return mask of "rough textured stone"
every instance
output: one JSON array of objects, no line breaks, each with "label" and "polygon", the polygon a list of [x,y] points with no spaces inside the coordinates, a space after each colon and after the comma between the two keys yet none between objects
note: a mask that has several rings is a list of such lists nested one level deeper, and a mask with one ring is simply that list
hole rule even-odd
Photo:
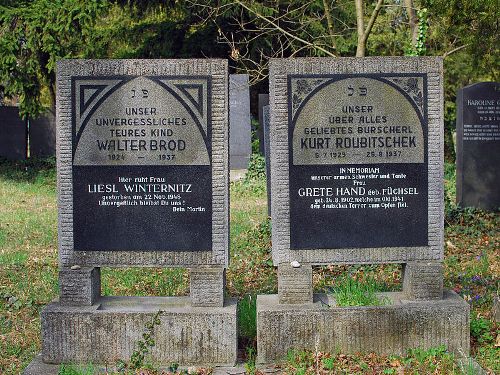
[{"label": "rough textured stone", "polygon": [[221,267],[198,267],[190,269],[190,295],[193,306],[202,307],[222,307],[224,304],[225,276],[225,269]]},{"label": "rough textured stone", "polygon": [[279,303],[284,304],[305,304],[313,302],[312,283],[312,266],[309,264],[303,264],[299,267],[295,268],[288,264],[280,264],[278,267],[278,289]]},{"label": "rough textured stone", "polygon": [[[440,58],[372,57],[368,58],[336,58],[270,59],[271,156],[272,175],[271,194],[273,198],[272,217],[273,261],[275,265],[289,262],[294,259],[302,263],[322,264],[383,263],[405,263],[409,261],[442,260],[443,256],[443,118],[442,62]],[[288,75],[307,74],[317,75],[326,74],[373,74],[418,74],[425,75],[427,102],[427,118],[428,130],[427,134],[428,196],[427,200],[428,212],[428,246],[409,246],[354,248],[350,247],[337,249],[311,248],[290,250],[290,220],[289,171],[288,116],[289,112],[288,101]]]},{"label": "rough textured stone", "polygon": [[[169,266],[188,267],[200,265],[220,265],[227,266],[229,257],[228,253],[229,233],[229,199],[228,188],[229,184],[228,145],[229,141],[228,126],[228,93],[227,60],[194,59],[192,60],[63,60],[58,63],[57,72],[57,134],[58,192],[59,222],[58,229],[60,266],[70,266],[76,263],[82,266],[108,266],[117,267],[140,266]],[[211,81],[212,129],[211,137],[212,151],[211,161],[213,198],[212,203],[212,250],[192,251],[74,251],[73,222],[73,187],[72,162],[73,158],[72,139],[72,79],[93,76],[103,77],[126,76],[149,76],[167,77],[176,76],[209,76]]]},{"label": "rough textured stone", "polygon": [[456,165],[457,169],[456,180],[456,199],[458,204],[463,207],[473,207],[495,211],[500,209],[500,170],[499,166],[500,162],[500,82],[483,82],[464,87],[458,91],[456,100],[457,116],[456,126],[457,134]]},{"label": "rough textured stone", "polygon": [[493,298],[492,316],[497,323],[500,322],[500,298],[498,295]]},{"label": "rough textured stone", "polygon": [[316,295],[314,304],[302,305],[289,305],[279,304],[277,295],[257,296],[257,363],[269,363],[284,360],[289,349],[305,349],[329,352],[339,351],[343,353],[372,352],[383,354],[404,354],[408,349],[418,347],[424,349],[444,345],[453,353],[467,356],[469,352],[469,305],[453,292],[447,291],[442,300],[429,302],[413,302],[403,301],[401,293],[389,293],[385,294],[394,304],[385,306],[336,307],[332,296]]},{"label": "rough textured stone", "polygon": [[403,293],[408,300],[437,300],[442,298],[443,294],[443,267],[441,262],[410,262],[403,265]]},{"label": "rough textured stone", "polygon": [[30,156],[41,157],[56,156],[56,126],[55,113],[49,111],[35,119],[29,119],[29,140]]},{"label": "rough textured stone", "polygon": [[272,202],[271,197],[271,170],[270,145],[270,132],[269,128],[270,122],[270,108],[268,104],[262,108],[263,116],[262,122],[261,124],[263,128],[264,145],[264,149],[266,169],[266,185],[267,195],[268,215],[270,218],[271,214],[271,206]]},{"label": "rough textured stone", "polygon": [[19,107],[0,106],[0,156],[7,159],[18,160],[26,159],[27,153],[27,125],[26,121],[22,120],[19,115]]},{"label": "rough textured stone", "polygon": [[262,155],[265,155],[265,151],[264,124],[264,107],[268,106],[269,104],[269,94],[258,94],[258,107],[259,125],[260,125],[258,130],[259,142],[259,150]]},{"label": "rough textured stone", "polygon": [[77,266],[75,270],[68,267],[60,269],[59,274],[60,297],[59,302],[65,305],[86,305],[91,306],[101,297],[101,285],[100,268],[90,267],[85,267],[81,268]]},{"label": "rough textured stone", "polygon": [[151,362],[163,365],[178,363],[182,365],[213,366],[232,366],[236,362],[237,348],[237,330],[236,299],[227,300],[226,306],[218,308],[192,307],[189,297],[103,297],[95,306],[66,306],[56,303],[48,304],[42,312],[42,354],[44,363],[77,363],[114,364],[119,360],[128,360],[137,348],[147,324],[157,312],[161,310],[160,324],[155,326],[154,331],[155,346],[151,350]]},{"label": "rough textured stone", "polygon": [[27,367],[23,370],[22,375],[59,375],[59,365],[43,363],[41,354],[38,354]]},{"label": "rough textured stone", "polygon": [[230,118],[229,122],[230,126],[230,169],[247,169],[251,153],[251,133],[250,110],[250,98],[248,80],[248,74],[231,74],[229,77],[229,114]]}]

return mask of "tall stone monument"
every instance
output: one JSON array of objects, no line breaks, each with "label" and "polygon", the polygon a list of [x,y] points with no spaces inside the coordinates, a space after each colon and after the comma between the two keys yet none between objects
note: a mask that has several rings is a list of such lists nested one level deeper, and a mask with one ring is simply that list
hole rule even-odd
[{"label": "tall stone monument", "polygon": [[[453,352],[467,355],[469,351],[469,306],[452,291],[443,291],[443,116],[442,61],[438,58],[335,58],[271,59],[270,66],[272,241],[273,262],[278,268],[278,294],[257,296],[257,340],[258,362],[267,363],[284,358],[291,348],[349,352],[361,351],[403,354],[408,348],[444,345]],[[338,307],[333,295],[312,294],[312,266],[337,264],[401,263],[404,270],[402,291],[387,294],[391,304],[382,306]]]},{"label": "tall stone monument", "polygon": [[231,74],[229,77],[229,113],[230,135],[230,170],[244,169],[248,168],[250,157],[252,151],[251,146],[251,128],[250,105],[250,98],[248,78],[248,74]]},{"label": "tall stone monument", "polygon": [[457,171],[456,181],[457,203],[463,207],[475,207],[488,210],[500,210],[500,83],[494,82],[482,82],[465,87],[458,91],[457,100],[457,153],[456,157]]},{"label": "tall stone monument", "polygon": [[[228,101],[227,62],[223,60],[65,60],[57,64],[57,142],[59,225],[60,297],[41,312],[42,330],[42,361],[50,364],[89,362],[96,364],[113,364],[120,360],[128,361],[135,350],[148,323],[159,312],[160,324],[154,328],[154,345],[151,350],[152,363],[211,366],[232,365],[237,359],[236,300],[224,297],[225,271],[228,264],[229,209],[228,194]],[[100,267],[131,267],[187,267],[190,272],[190,297],[101,297]]]}]

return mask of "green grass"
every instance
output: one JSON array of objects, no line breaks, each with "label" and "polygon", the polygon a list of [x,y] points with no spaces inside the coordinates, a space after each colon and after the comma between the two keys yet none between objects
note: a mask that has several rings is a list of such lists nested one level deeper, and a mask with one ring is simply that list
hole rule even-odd
[{"label": "green grass", "polygon": [[391,303],[387,298],[380,297],[376,294],[384,289],[372,278],[366,279],[362,282],[349,275],[344,275],[336,286],[332,290],[337,305],[342,307],[349,306],[361,306],[386,305]]},{"label": "green grass", "polygon": [[[0,161],[0,374],[19,374],[40,350],[40,310],[58,294],[57,275],[57,216],[54,160],[38,160],[19,163]],[[445,236],[445,286],[454,290],[470,303],[471,309],[471,352],[475,359],[492,373],[500,373],[500,348],[495,346],[500,329],[491,316],[492,297],[499,291],[500,257],[497,251],[500,247],[500,215],[455,206],[454,167],[447,164],[445,177],[446,207]],[[227,293],[240,299],[239,313],[241,345],[247,357],[247,370],[251,373],[255,372],[255,295],[277,292],[276,271],[271,262],[271,225],[267,217],[267,203],[265,182],[260,179],[248,179],[231,185],[230,265],[227,274]],[[459,374],[452,357],[439,351],[414,352],[398,357],[376,356],[372,354],[346,355],[339,353],[319,353],[307,352],[283,365],[283,371],[290,374],[303,373],[312,374],[318,366],[327,372],[334,365],[337,373],[388,373],[416,373]],[[183,269],[147,268],[118,269],[103,268],[102,273],[103,293],[107,295],[186,295],[189,289],[187,272]],[[401,265],[388,264],[314,267],[313,288],[318,292],[332,292],[342,281],[342,276],[347,274],[361,284],[371,284],[379,291],[392,291],[401,289]]]},{"label": "green grass", "polygon": [[95,367],[91,365],[81,366],[69,364],[64,364],[60,366],[59,370],[58,375],[93,375],[96,371]]}]

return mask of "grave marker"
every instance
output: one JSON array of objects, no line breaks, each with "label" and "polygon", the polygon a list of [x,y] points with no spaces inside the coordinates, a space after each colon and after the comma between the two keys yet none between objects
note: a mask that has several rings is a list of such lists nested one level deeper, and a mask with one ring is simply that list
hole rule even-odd
[{"label": "grave marker", "polygon": [[11,106],[0,106],[0,157],[13,160],[24,160],[27,156],[27,126],[26,121],[19,116],[19,108]]},{"label": "grave marker", "polygon": [[229,111],[230,121],[230,166],[231,170],[240,169],[247,169],[249,163],[251,152],[251,130],[250,107],[250,98],[248,80],[248,74],[231,74],[229,77],[229,84],[230,106]]},{"label": "grave marker", "polygon": [[56,124],[55,113],[48,111],[36,119],[29,119],[29,137],[30,157],[41,157],[56,156]]},{"label": "grave marker", "polygon": [[259,150],[262,155],[265,155],[265,142],[264,127],[263,129],[264,123],[264,108],[269,105],[269,94],[258,94],[258,107],[259,125],[260,125],[258,130],[259,142]]},{"label": "grave marker", "polygon": [[[303,59],[271,59],[270,66],[272,241],[273,262],[278,268],[278,296],[257,296],[258,362],[267,363],[282,359],[290,349],[314,348],[321,351],[373,351],[381,353],[402,353],[414,346],[429,347],[445,343],[451,351],[468,353],[468,305],[453,292],[443,292],[443,172],[442,63],[439,58],[307,58]],[[312,265],[365,263],[402,263],[404,268],[403,293],[389,293],[392,306],[337,307],[333,296],[312,294]],[[422,318],[430,324],[421,326]]]},{"label": "grave marker", "polygon": [[[42,311],[42,358],[45,363],[88,362],[99,364],[130,360],[147,323],[161,309],[160,324],[155,331],[155,345],[150,352],[154,363],[213,366],[234,364],[236,357],[236,301],[224,297],[225,269],[228,264],[229,213],[228,200],[228,124],[227,62],[223,60],[68,60],[59,62],[57,74],[57,136],[58,158],[60,298]],[[185,267],[190,269],[190,297],[102,297],[100,293],[100,267]]]},{"label": "grave marker", "polygon": [[457,171],[456,181],[457,203],[463,207],[474,207],[489,210],[500,210],[500,87],[500,83],[492,82],[484,82],[471,85],[459,90],[457,97],[457,153],[456,157]]}]

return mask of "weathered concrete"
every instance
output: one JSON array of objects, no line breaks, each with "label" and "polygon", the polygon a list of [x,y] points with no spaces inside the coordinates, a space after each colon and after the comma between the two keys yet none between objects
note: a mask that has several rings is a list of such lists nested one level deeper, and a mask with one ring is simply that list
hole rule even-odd
[{"label": "weathered concrete", "polygon": [[259,126],[258,130],[259,142],[259,150],[262,155],[265,155],[265,138],[264,134],[265,130],[264,125],[264,108],[269,105],[269,94],[258,94],[258,106]]},{"label": "weathered concrete", "polygon": [[[24,370],[21,374],[26,375],[58,375],[59,373],[60,365],[43,363],[41,354],[38,354]],[[211,375],[242,375],[246,374],[245,367],[240,363],[235,366],[224,366],[212,368]],[[94,375],[101,374],[106,375],[115,370],[113,366],[93,366]],[[206,369],[206,367],[196,366],[180,366],[177,370],[185,370],[189,372],[193,367],[197,369],[201,368]],[[157,369],[160,371],[168,371],[170,368],[161,366]],[[87,364],[82,364],[83,368],[85,368]],[[276,374],[276,370],[272,372]]]},{"label": "weathered concrete", "polygon": [[469,355],[469,305],[452,291],[446,291],[442,300],[429,302],[425,301],[405,301],[402,293],[383,293],[386,297],[390,298],[393,304],[385,306],[337,307],[331,295],[315,294],[314,303],[299,305],[287,305],[278,303],[278,295],[261,295],[257,297],[257,362],[263,364],[272,363],[283,360],[290,349],[305,349],[332,352],[339,350],[343,353],[372,352],[383,354],[403,354],[410,348],[427,348],[444,345],[452,352],[462,355]]},{"label": "weathered concrete", "polygon": [[270,132],[269,128],[270,124],[270,109],[269,104],[263,107],[263,118],[261,124],[263,128],[264,148],[265,159],[266,167],[266,185],[267,195],[268,215],[270,218],[271,214],[271,207],[272,203],[271,194],[271,170],[270,143]]},{"label": "weathered concrete", "polygon": [[100,268],[90,267],[84,267],[82,268],[77,266],[69,269],[69,267],[60,269],[59,274],[60,298],[59,300],[61,304],[68,305],[86,305],[91,306],[100,298],[101,294]]},{"label": "weathered concrete", "polygon": [[192,301],[192,305],[198,307],[222,307],[224,304],[224,296],[226,276],[225,268],[221,267],[198,267],[190,269],[190,296]]},{"label": "weathered concrete", "polygon": [[278,289],[279,303],[284,304],[297,304],[312,303],[313,299],[312,286],[312,266],[309,264],[304,264],[299,267],[295,268],[288,264],[282,264],[278,266]]},{"label": "weathered concrete", "polygon": [[45,363],[79,363],[112,364],[119,360],[128,361],[135,350],[147,324],[157,312],[161,310],[160,324],[154,327],[155,346],[151,350],[151,360],[155,363],[166,365],[177,363],[182,365],[213,366],[231,366],[235,364],[237,356],[237,330],[236,299],[227,299],[224,307],[215,308],[192,307],[190,297],[103,297],[94,306],[66,306],[56,302],[48,305],[41,313],[42,327],[42,358]]},{"label": "weathered concrete", "polygon": [[439,262],[410,262],[403,265],[403,292],[407,300],[440,300],[443,296],[443,265]]},{"label": "weathered concrete", "polygon": [[500,322],[500,298],[498,295],[493,298],[493,302],[492,313],[493,318],[497,323]]}]

